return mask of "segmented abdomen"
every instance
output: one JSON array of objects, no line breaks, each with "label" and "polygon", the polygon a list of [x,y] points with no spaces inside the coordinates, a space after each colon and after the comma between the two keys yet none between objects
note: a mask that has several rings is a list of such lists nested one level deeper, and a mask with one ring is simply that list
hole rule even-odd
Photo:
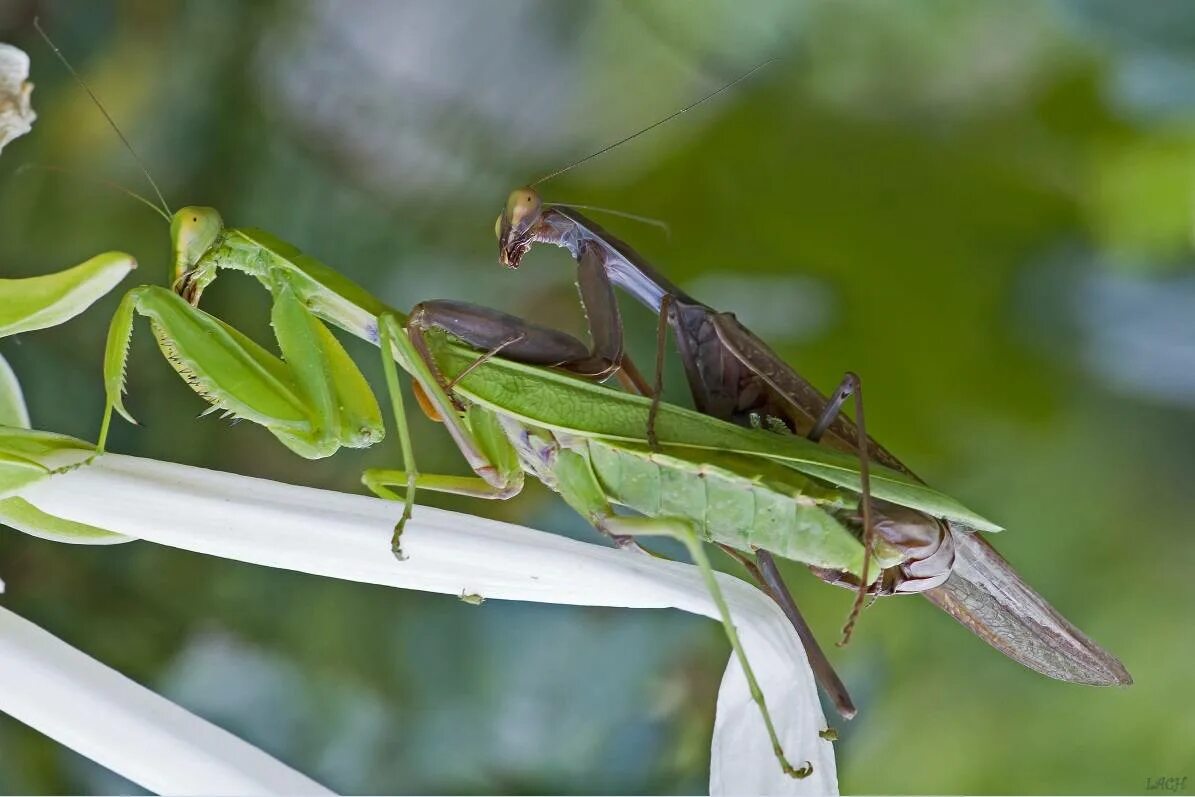
[{"label": "segmented abdomen", "polygon": [[611,502],[622,505],[648,516],[689,519],[706,539],[749,552],[758,547],[792,560],[857,573],[862,561],[862,545],[830,512],[853,509],[858,496],[817,482],[785,466],[761,458],[707,451],[690,459],[685,449],[675,448],[658,452],[628,444],[610,445],[591,439],[584,447],[595,474]]}]

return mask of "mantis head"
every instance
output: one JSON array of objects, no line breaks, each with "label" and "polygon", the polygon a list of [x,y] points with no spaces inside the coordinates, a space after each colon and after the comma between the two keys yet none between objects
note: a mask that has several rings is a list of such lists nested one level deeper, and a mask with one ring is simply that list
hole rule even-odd
[{"label": "mantis head", "polygon": [[212,207],[187,206],[173,214],[171,222],[171,236],[173,259],[173,279],[175,290],[193,305],[198,303],[200,293],[210,280],[197,273],[197,267],[203,258],[220,240],[223,229],[222,216]]},{"label": "mantis head", "polygon": [[503,266],[517,269],[523,257],[529,250],[535,238],[543,212],[543,201],[534,189],[527,187],[514,190],[509,197],[504,210],[497,220],[495,230],[499,243],[499,259]]}]

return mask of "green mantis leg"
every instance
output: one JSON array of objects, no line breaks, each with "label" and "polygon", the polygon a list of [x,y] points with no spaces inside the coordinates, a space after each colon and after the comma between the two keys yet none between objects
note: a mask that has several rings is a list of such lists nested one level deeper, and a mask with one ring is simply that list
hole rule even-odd
[{"label": "green mantis leg", "polygon": [[103,451],[113,411],[135,423],[123,403],[124,381],[134,317],[138,314],[148,318],[163,354],[190,386],[217,410],[264,426],[288,447],[305,458],[328,457],[342,447],[368,447],[384,436],[380,410],[369,386],[342,346],[286,284],[275,290],[271,322],[283,358],[279,358],[220,320],[192,306],[167,289],[144,285],[127,292],[112,320],[105,350],[104,375],[107,401],[97,450]]},{"label": "green mantis leg", "polygon": [[668,536],[677,539],[685,544],[694,562],[701,572],[707,587],[720,615],[727,637],[742,668],[752,697],[759,708],[773,746],[773,750],[785,773],[795,778],[804,778],[812,773],[812,765],[808,762],[800,768],[794,768],[785,755],[763,694],[750,665],[734,624],[728,607],[702,543],[691,523],[686,520],[667,518],[640,518],[609,516],[603,523],[610,532],[634,535]]},{"label": "green mantis leg", "polygon": [[556,465],[559,491],[566,501],[585,516],[600,530],[610,535],[629,536],[665,536],[677,539],[685,544],[701,573],[719,614],[729,641],[745,675],[751,696],[759,708],[776,756],[785,773],[795,778],[804,778],[812,773],[812,765],[808,762],[800,768],[793,767],[786,757],[763,695],[740,640],[728,607],[697,531],[688,520],[676,518],[627,517],[616,515],[586,459],[575,451],[565,450],[559,453]]},{"label": "green mantis leg", "polygon": [[[405,495],[414,489],[485,499],[502,500],[511,496],[506,491],[493,487],[480,477],[430,474],[413,474],[408,471],[396,469],[370,468],[362,474],[362,484],[380,497],[395,501],[406,501]],[[400,494],[391,488],[401,485],[404,489],[404,493]]]},{"label": "green mantis leg", "polygon": [[[380,497],[404,502],[403,512],[395,527],[392,539],[392,552],[400,561],[405,558],[401,549],[401,535],[412,514],[416,491],[420,489],[492,499],[503,500],[518,493],[522,486],[522,475],[509,444],[496,428],[492,415],[477,408],[463,420],[432,367],[430,353],[423,344],[412,341],[395,316],[384,314],[378,318],[379,343],[385,378],[402,455],[403,469],[369,469],[362,476],[362,483]],[[396,356],[426,395],[439,420],[443,421],[477,476],[469,477],[419,473],[416,466],[395,359]],[[402,495],[392,489],[392,485],[404,485]]]},{"label": "green mantis leg", "polygon": [[[361,482],[374,494],[385,499],[404,503],[403,513],[395,526],[391,544],[392,553],[400,562],[406,559],[401,547],[401,536],[406,524],[412,515],[414,495],[418,489],[484,499],[504,500],[512,496],[511,490],[489,484],[480,477],[427,474],[421,474],[413,470],[371,468],[363,472]],[[401,494],[391,487],[400,485],[404,488]],[[399,435],[406,435],[406,428],[400,428]],[[395,413],[400,415],[401,409],[396,406]],[[412,459],[405,459],[406,463],[413,465]]]}]

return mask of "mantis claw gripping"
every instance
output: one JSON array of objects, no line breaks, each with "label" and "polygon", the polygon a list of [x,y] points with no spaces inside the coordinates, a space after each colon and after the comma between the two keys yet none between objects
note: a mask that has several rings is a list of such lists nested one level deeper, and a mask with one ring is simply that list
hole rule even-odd
[{"label": "mantis claw gripping", "polygon": [[391,551],[396,561],[402,562],[407,560],[408,556],[403,552],[400,539],[402,534],[405,523],[405,519],[395,526],[391,541]]}]

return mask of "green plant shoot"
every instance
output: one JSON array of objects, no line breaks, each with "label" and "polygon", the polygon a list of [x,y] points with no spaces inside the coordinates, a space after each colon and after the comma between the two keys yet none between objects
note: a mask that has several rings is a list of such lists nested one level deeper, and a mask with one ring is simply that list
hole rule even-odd
[{"label": "green plant shoot", "polygon": [[[31,483],[85,463],[95,455],[95,449],[89,444],[66,436],[31,430],[29,414],[18,380],[6,361],[0,356],[0,522],[25,533],[60,542],[88,544],[111,544],[130,540],[123,535],[49,515],[11,493]],[[108,292],[136,266],[135,259],[124,253],[110,252],[95,257],[76,267],[52,274],[20,279],[0,279],[0,337],[41,329],[60,324],[79,314]]]}]

